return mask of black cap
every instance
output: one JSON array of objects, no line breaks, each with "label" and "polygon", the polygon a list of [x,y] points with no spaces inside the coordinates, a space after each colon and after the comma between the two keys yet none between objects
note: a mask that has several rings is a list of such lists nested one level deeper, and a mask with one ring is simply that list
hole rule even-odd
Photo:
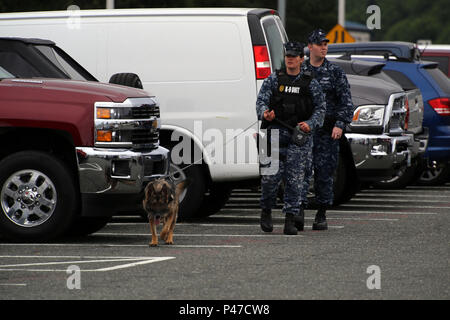
[{"label": "black cap", "polygon": [[326,33],[321,29],[317,29],[313,31],[312,31],[309,36],[308,39],[308,43],[313,44],[320,44],[324,41],[329,42],[329,39],[326,38]]},{"label": "black cap", "polygon": [[285,50],[285,55],[288,56],[298,56],[303,57],[304,55],[304,44],[299,42],[294,41],[290,41],[284,44]]}]

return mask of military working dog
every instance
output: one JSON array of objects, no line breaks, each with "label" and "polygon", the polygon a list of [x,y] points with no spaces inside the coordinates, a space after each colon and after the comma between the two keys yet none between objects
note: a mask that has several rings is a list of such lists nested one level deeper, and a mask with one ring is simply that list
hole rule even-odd
[{"label": "military working dog", "polygon": [[148,246],[158,246],[158,239],[156,231],[156,227],[162,219],[163,224],[163,228],[160,234],[160,238],[165,241],[166,244],[173,244],[173,233],[179,208],[179,196],[188,185],[188,181],[184,180],[176,184],[169,179],[158,179],[148,183],[145,189],[145,194],[143,202],[143,208],[148,214],[151,233],[151,241]]}]

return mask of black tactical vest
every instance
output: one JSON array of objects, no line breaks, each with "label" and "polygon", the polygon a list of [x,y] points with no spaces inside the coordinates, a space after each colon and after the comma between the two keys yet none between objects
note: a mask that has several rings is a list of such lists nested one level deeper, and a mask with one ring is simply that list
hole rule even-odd
[{"label": "black tactical vest", "polygon": [[299,79],[293,80],[288,76],[284,70],[277,70],[278,81],[278,85],[272,94],[270,106],[275,112],[275,117],[294,127],[300,122],[307,120],[311,117],[314,110],[314,107],[309,89],[309,85],[312,78],[310,73],[304,72]]}]

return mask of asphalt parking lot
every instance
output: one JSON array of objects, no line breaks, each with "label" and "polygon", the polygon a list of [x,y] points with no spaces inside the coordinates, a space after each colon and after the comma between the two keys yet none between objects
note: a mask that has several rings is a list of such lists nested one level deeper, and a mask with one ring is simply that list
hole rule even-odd
[{"label": "asphalt parking lot", "polygon": [[63,239],[52,243],[28,244],[0,242],[0,300],[25,299],[163,299],[237,300],[358,299],[449,299],[450,271],[449,267],[450,183],[440,187],[426,187],[412,186],[402,190],[362,190],[349,203],[328,211],[329,231],[311,231],[315,210],[306,210],[306,231],[296,236],[283,236],[283,218],[280,210],[275,210],[274,233],[264,234],[259,227],[258,193],[247,190],[235,190],[227,206],[214,216],[190,223],[178,223],[175,228],[175,244],[170,246],[162,243],[156,248],[147,247],[150,237],[147,223],[140,217],[114,217],[107,226],[95,234],[81,238]]}]

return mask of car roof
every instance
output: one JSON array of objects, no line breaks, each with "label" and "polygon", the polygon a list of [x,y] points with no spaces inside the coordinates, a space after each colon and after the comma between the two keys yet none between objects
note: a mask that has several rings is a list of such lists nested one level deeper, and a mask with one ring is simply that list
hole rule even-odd
[{"label": "car roof", "polygon": [[[162,16],[186,16],[206,16],[210,15],[215,16],[246,16],[251,13],[259,15],[270,14],[278,14],[275,10],[271,9],[257,8],[143,8],[139,9],[110,9],[80,10],[76,12],[83,17],[118,16],[139,16],[143,15]],[[69,9],[64,11],[55,11],[25,12],[3,13],[0,14],[0,20],[7,20],[42,17],[49,18],[63,18],[73,16],[73,12]]]},{"label": "car roof", "polygon": [[420,45],[418,46],[419,50],[423,51],[443,51],[450,52],[450,45],[441,44],[437,44],[435,45]]}]

